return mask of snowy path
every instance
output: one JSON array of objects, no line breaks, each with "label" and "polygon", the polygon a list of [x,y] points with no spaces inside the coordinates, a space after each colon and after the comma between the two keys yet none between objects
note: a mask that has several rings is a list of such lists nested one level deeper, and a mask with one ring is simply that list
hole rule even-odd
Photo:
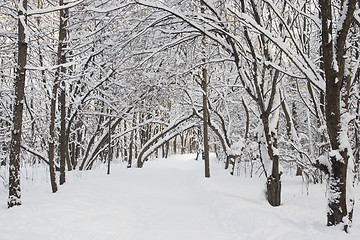
[{"label": "snowy path", "polygon": [[202,162],[193,161],[193,155],[177,156],[167,160],[157,160],[145,164],[144,169],[134,169],[114,168],[110,176],[105,175],[103,170],[88,172],[75,173],[67,184],[61,187],[59,192],[55,194],[49,193],[49,186],[44,184],[27,190],[23,194],[23,206],[7,210],[5,203],[7,194],[1,191],[0,226],[0,240],[61,240],[192,240],[256,240],[288,239],[295,240],[313,239],[322,240],[359,239],[360,235],[360,216],[359,205],[356,209],[354,225],[352,233],[347,235],[336,229],[325,227],[325,216],[326,200],[324,196],[324,185],[311,186],[310,195],[302,194],[301,180],[290,178],[283,183],[283,205],[275,209],[268,205],[263,194],[264,180],[256,178],[250,179],[230,176],[223,170],[213,166],[211,179],[204,179]]}]

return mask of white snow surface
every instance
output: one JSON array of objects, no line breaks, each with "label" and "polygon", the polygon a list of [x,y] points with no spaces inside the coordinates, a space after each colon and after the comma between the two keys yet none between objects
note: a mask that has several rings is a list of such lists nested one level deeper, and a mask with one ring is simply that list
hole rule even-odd
[{"label": "white snow surface", "polygon": [[[127,240],[273,240],[299,240],[314,239],[319,240],[360,239],[360,222],[359,193],[356,194],[356,199],[353,225],[350,234],[346,234],[337,227],[326,227],[326,184],[306,185],[300,177],[283,176],[282,187],[282,206],[272,207],[267,203],[264,193],[266,179],[257,177],[232,176],[224,170],[222,165],[213,160],[211,164],[211,179],[204,178],[203,161],[195,161],[195,155],[178,155],[165,159],[157,159],[146,162],[143,169],[126,169],[125,165],[117,164],[112,166],[111,174],[107,176],[105,167],[98,167],[91,171],[73,171],[67,174],[67,183],[61,187],[56,194],[51,194],[46,170],[35,171],[26,169],[22,171],[22,206],[6,209],[7,193],[4,187],[0,187],[0,240],[7,240]],[[25,175],[31,175],[31,179],[26,179]]]}]

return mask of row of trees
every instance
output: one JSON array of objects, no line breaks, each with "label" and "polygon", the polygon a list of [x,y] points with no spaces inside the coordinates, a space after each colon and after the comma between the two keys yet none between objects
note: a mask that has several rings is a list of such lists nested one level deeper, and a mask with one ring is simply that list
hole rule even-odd
[{"label": "row of trees", "polygon": [[60,171],[60,184],[65,183],[65,171],[91,169],[96,161],[110,162],[114,156],[127,162],[129,166],[142,167],[146,160],[154,154],[168,155],[171,143],[175,152],[177,142],[184,146],[188,138],[191,150],[198,148],[204,151],[206,177],[211,177],[208,159],[209,139],[214,144],[218,158],[223,161],[231,173],[243,162],[250,161],[260,167],[266,179],[268,201],[273,206],[281,205],[281,166],[296,165],[298,172],[314,182],[320,181],[325,174],[329,182],[327,225],[342,225],[346,232],[351,224],[354,202],[351,192],[359,173],[359,68],[359,31],[360,17],[359,2],[355,0],[339,1],[322,0],[318,2],[303,0],[284,1],[256,0],[227,1],[209,0],[161,1],[101,0],[45,1],[44,0],[1,1],[0,63],[1,139],[2,162],[9,165],[9,207],[21,204],[19,171],[21,162],[40,162],[49,165],[53,193],[57,191],[56,171]]}]

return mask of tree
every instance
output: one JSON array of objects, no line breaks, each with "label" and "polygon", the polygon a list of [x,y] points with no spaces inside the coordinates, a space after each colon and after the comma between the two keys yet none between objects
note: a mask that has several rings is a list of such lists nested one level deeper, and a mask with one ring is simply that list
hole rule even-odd
[{"label": "tree", "polygon": [[[203,154],[205,169],[205,177],[208,178],[210,177],[210,169],[209,150],[209,145],[208,140],[209,142],[208,129],[208,113],[209,115],[207,103],[208,101],[208,83],[207,70],[205,65],[202,70],[202,79],[201,83],[203,99],[202,101],[203,113],[203,150]],[[203,55],[205,55],[205,50],[206,44],[206,36],[204,35],[202,39],[203,51]],[[204,14],[205,12],[205,7],[201,5],[201,13]],[[205,56],[201,61],[206,62]]]},{"label": "tree", "polygon": [[[327,222],[329,226],[341,224],[346,232],[351,224],[353,207],[354,201],[351,195],[351,191],[353,183],[354,161],[353,152],[348,135],[349,124],[354,118],[351,114],[351,104],[349,104],[349,98],[356,78],[357,70],[352,73],[351,69],[359,58],[356,52],[357,47],[351,30],[354,22],[354,14],[357,3],[356,1],[342,1],[335,4],[328,0],[320,1],[318,14],[320,14],[321,24],[311,23],[318,27],[321,32],[320,47],[321,45],[321,64],[317,64],[316,53],[312,52],[315,56],[308,58],[306,52],[300,48],[300,41],[290,26],[291,23],[285,21],[280,14],[279,8],[272,1],[264,0],[278,18],[288,35],[290,45],[281,43],[274,33],[267,32],[262,26],[244,15],[238,15],[243,22],[261,32],[272,42],[277,46],[305,77],[310,84],[325,92],[325,111],[327,131],[330,143],[330,151],[328,154],[328,159],[324,158],[319,159],[315,165],[328,174],[330,183],[329,190]],[[293,10],[305,16],[305,12],[299,6],[290,6]],[[288,50],[294,47],[298,55],[294,55]],[[316,10],[312,16],[313,18],[309,18],[309,22],[313,22],[313,20],[316,15]],[[313,41],[316,42],[318,38],[314,37]],[[325,74],[321,73],[320,67]]]},{"label": "tree", "polygon": [[9,192],[8,207],[10,208],[14,206],[21,205],[20,171],[21,138],[23,118],[24,95],[26,74],[27,50],[29,37],[26,33],[27,29],[27,19],[26,15],[27,7],[27,0],[20,0],[18,6],[18,43],[16,75],[14,84],[15,94],[15,101],[13,105],[13,127],[10,147],[9,176]]},{"label": "tree", "polygon": [[54,82],[54,88],[56,86],[60,88],[59,102],[60,104],[60,137],[59,135],[60,144],[59,148],[60,154],[60,185],[64,184],[66,180],[65,177],[65,166],[68,149],[68,143],[66,133],[66,99],[65,86],[66,88],[65,79],[65,74],[66,70],[65,66],[63,66],[66,62],[65,47],[66,49],[66,32],[68,13],[68,9],[61,8],[66,5],[63,0],[59,0],[59,6],[61,7],[59,17],[60,17],[59,24],[59,38],[58,47],[57,60],[58,68],[56,74],[56,79]]},{"label": "tree", "polygon": [[354,176],[354,158],[348,135],[348,123],[354,119],[349,110],[349,103],[347,100],[349,96],[351,87],[353,86],[354,73],[350,70],[353,65],[353,59],[351,59],[354,49],[354,42],[351,38],[351,34],[350,30],[353,23],[355,9],[357,4],[356,0],[341,1],[339,5],[335,5],[329,0],[320,0],[322,34],[321,34],[323,54],[323,69],[325,73],[326,86],[325,105],[327,131],[329,136],[331,146],[331,150],[329,154],[329,165],[326,165],[326,171],[328,171],[330,183],[329,190],[327,221],[328,226],[341,224],[346,232],[351,225],[353,212],[354,200],[351,194]]}]

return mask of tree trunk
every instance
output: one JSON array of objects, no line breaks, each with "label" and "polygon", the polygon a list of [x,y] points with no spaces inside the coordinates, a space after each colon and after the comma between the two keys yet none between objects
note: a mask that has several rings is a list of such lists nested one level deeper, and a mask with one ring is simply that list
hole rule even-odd
[{"label": "tree trunk", "polygon": [[[203,156],[205,167],[205,176],[206,178],[210,178],[210,174],[209,155],[208,132],[208,123],[209,113],[207,103],[208,94],[207,87],[208,82],[207,81],[207,70],[205,66],[202,69],[202,80],[201,85],[203,92],[203,100],[202,98],[203,104],[203,145],[204,143],[203,150]],[[206,62],[205,56],[206,44],[206,40],[205,35],[203,35],[202,40],[202,53],[204,57],[201,62]],[[204,14],[205,12],[205,7],[203,1],[201,4],[201,13]]]},{"label": "tree trunk", "polygon": [[[341,5],[339,11],[340,16],[332,16],[334,9],[331,0],[320,0],[321,11],[322,31],[323,67],[326,80],[325,107],[326,122],[331,148],[329,155],[330,167],[327,169],[329,173],[329,189],[328,202],[327,225],[330,226],[341,224],[346,232],[351,224],[354,200],[352,196],[348,196],[347,189],[352,187],[352,183],[346,180],[352,178],[347,174],[352,174],[353,168],[353,157],[350,143],[347,137],[348,133],[348,119],[346,119],[349,112],[346,99],[348,98],[349,92],[346,88],[349,78],[348,73],[344,70],[348,67],[344,57],[347,53],[348,45],[347,40],[350,28],[353,21],[357,0],[341,1]],[[340,19],[337,25],[342,24],[336,30],[336,34],[333,34],[333,23],[336,19]]]},{"label": "tree trunk", "polygon": [[273,206],[279,206],[281,203],[281,184],[280,177],[275,177],[272,175],[268,177],[267,182],[267,196],[269,204]]},{"label": "tree trunk", "polygon": [[245,141],[248,137],[249,130],[250,124],[249,110],[245,101],[243,97],[242,98],[242,102],[246,115],[246,124],[244,137]]},{"label": "tree trunk", "polygon": [[177,141],[177,136],[175,136],[173,140],[173,153],[176,154],[177,152],[177,143],[176,139]]},{"label": "tree trunk", "polygon": [[279,206],[281,203],[281,182],[280,177],[281,175],[279,171],[279,157],[278,153],[273,150],[278,148],[277,147],[277,138],[275,134],[276,133],[270,132],[270,130],[269,123],[267,118],[269,117],[265,116],[264,115],[263,121],[265,138],[266,140],[267,153],[272,163],[272,167],[271,174],[267,179],[267,195],[268,201],[271,206]]},{"label": "tree trunk", "polygon": [[[336,84],[335,78],[327,80],[326,95],[326,107],[325,105],[327,128],[332,150],[329,155],[330,159],[330,169],[328,169],[330,174],[329,183],[328,211],[327,216],[327,225],[331,226],[340,224],[344,224],[344,230],[347,231],[349,225],[343,221],[350,221],[353,220],[347,216],[350,214],[352,215],[352,208],[348,210],[347,201],[347,184],[352,184],[347,182],[347,173],[351,150],[346,147],[340,150],[340,146],[341,144],[350,146],[350,144],[346,144],[342,136],[344,129],[340,128],[344,124],[341,120],[340,93],[341,90],[340,83]],[[350,201],[354,201],[351,198]]]},{"label": "tree trunk", "polygon": [[50,178],[52,190],[53,193],[57,192],[57,188],[55,172],[54,165],[55,145],[55,125],[56,107],[56,103],[57,93],[58,87],[56,83],[54,83],[53,88],[53,90],[51,98],[50,113],[49,140],[48,148],[49,146],[48,152],[49,162],[49,166]]},{"label": "tree trunk", "polygon": [[15,100],[13,110],[13,125],[12,136],[10,145],[9,176],[9,188],[8,209],[14,206],[21,205],[21,199],[20,176],[19,172],[20,170],[20,159],[21,139],[23,116],[23,108],[26,70],[25,67],[27,60],[27,48],[28,40],[25,34],[25,30],[27,22],[26,16],[24,11],[27,11],[27,0],[19,0],[19,6],[23,6],[18,9],[18,58],[17,65],[15,82],[14,86],[15,90]]},{"label": "tree trunk", "polygon": [[357,118],[356,120],[358,124],[358,127],[355,128],[355,147],[356,151],[355,156],[355,174],[357,174],[357,177],[360,181],[360,173],[359,169],[360,165],[360,157],[359,136],[359,129],[358,129],[360,122],[360,99],[358,99],[357,104],[357,108],[356,113],[357,111]]},{"label": "tree trunk", "polygon": [[133,143],[134,145],[133,141],[134,143],[133,135],[133,131],[132,133],[131,140],[129,146],[130,144],[129,151],[129,156],[128,161],[127,168],[131,168],[132,164],[133,154]]},{"label": "tree trunk", "polygon": [[[121,144],[121,148],[123,149],[122,160],[122,161],[127,162],[129,162],[128,150],[127,147],[128,149],[127,137],[125,134],[123,137],[123,144]],[[124,119],[123,131],[126,132],[127,128],[127,123]]]},{"label": "tree trunk", "polygon": [[108,137],[108,160],[107,173],[109,176],[110,172],[110,169],[111,159],[112,161],[111,157],[112,153],[111,155],[111,117],[110,116],[109,121],[108,132],[109,130]]},{"label": "tree trunk", "polygon": [[181,150],[181,154],[185,154],[186,146],[186,134],[182,133],[180,136]]},{"label": "tree trunk", "polygon": [[230,156],[226,156],[225,166],[224,168],[226,171],[229,167],[231,159]]},{"label": "tree trunk", "polygon": [[165,145],[164,154],[164,158],[168,158],[169,151],[170,141],[168,141]]},{"label": "tree trunk", "polygon": [[[60,144],[59,148],[60,154],[60,185],[64,184],[66,180],[65,179],[65,170],[66,160],[68,148],[66,133],[66,100],[65,87],[66,89],[64,77],[66,69],[62,65],[66,63],[66,58],[64,50],[66,47],[66,42],[65,44],[66,36],[67,10],[65,9],[61,9],[60,13],[59,37],[57,58],[57,62],[59,66],[57,72],[57,77],[60,84],[60,93],[59,97],[60,109],[60,138],[59,136]],[[63,0],[59,0],[59,5],[64,6]]]},{"label": "tree trunk", "polygon": [[72,164],[73,168],[75,169],[78,164],[78,160],[80,156],[81,154],[82,156],[82,146],[81,148],[82,142],[82,137],[81,122],[79,121],[80,122],[76,124],[77,131],[76,129],[76,137],[75,135],[76,140],[75,149],[74,158]]},{"label": "tree trunk", "polygon": [[210,177],[209,155],[208,133],[208,116],[207,97],[207,71],[204,67],[203,70],[203,77],[202,81],[203,95],[203,138],[204,150],[203,154],[205,167],[205,177],[208,178]]},{"label": "tree trunk", "polygon": [[63,80],[62,82],[63,87],[62,85],[60,92],[59,100],[60,106],[60,120],[61,118],[60,125],[60,138],[59,136],[60,144],[59,148],[60,152],[60,185],[64,184],[66,180],[65,179],[66,151],[68,151],[67,146],[68,145],[66,140],[66,117],[65,96],[65,84]]},{"label": "tree trunk", "polygon": [[[130,135],[129,157],[128,162],[127,168],[131,168],[132,167],[133,153],[134,144],[136,144],[136,130],[133,130]],[[132,127],[135,127],[136,125],[136,119],[134,118],[132,122]],[[135,157],[136,159],[136,156]]]}]

